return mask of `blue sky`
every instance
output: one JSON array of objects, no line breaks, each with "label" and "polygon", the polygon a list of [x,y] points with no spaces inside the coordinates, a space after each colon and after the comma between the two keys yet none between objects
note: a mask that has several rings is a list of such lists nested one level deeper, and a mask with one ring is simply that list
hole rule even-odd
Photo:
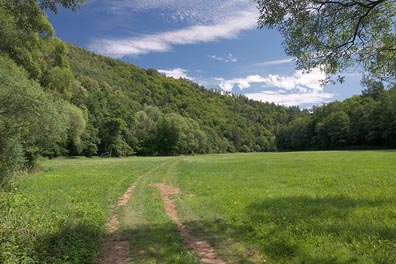
[{"label": "blue sky", "polygon": [[342,84],[321,86],[320,81],[324,76],[318,69],[306,74],[294,69],[293,58],[287,57],[282,48],[282,38],[276,30],[257,29],[258,10],[253,0],[89,0],[77,13],[61,9],[58,15],[49,14],[49,18],[52,23],[59,38],[92,51],[131,63],[144,68],[154,68],[168,76],[188,78],[208,88],[243,94],[252,99],[287,105],[296,105],[306,108],[326,102],[343,99],[360,93],[360,75],[353,71],[346,73],[346,82]]}]

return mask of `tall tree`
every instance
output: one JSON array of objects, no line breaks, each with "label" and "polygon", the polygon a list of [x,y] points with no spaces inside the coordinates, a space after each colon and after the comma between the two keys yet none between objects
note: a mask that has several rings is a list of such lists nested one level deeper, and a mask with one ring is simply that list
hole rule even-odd
[{"label": "tall tree", "polygon": [[395,29],[396,7],[395,1],[385,0],[362,0],[358,1],[346,0],[323,1],[317,0],[258,0],[260,15],[258,22],[260,27],[277,28],[284,37],[285,50],[288,55],[297,58],[297,68],[309,70],[318,67],[322,68],[329,76],[340,72],[353,65],[361,65],[374,76],[389,81],[396,81],[396,34]]}]

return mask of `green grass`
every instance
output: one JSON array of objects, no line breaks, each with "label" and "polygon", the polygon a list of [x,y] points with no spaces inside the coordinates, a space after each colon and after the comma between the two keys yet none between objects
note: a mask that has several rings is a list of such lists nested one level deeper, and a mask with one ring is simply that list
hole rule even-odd
[{"label": "green grass", "polygon": [[159,190],[148,185],[162,182],[168,177],[172,178],[175,176],[173,170],[179,160],[175,158],[163,166],[153,171],[142,180],[133,193],[133,197],[129,204],[120,212],[121,231],[124,235],[131,243],[130,253],[132,259],[131,263],[161,263],[198,264],[192,254],[184,246],[177,227],[168,217],[166,214]]},{"label": "green grass", "polygon": [[396,152],[378,151],[366,152],[313,152],[291,153],[243,154],[185,158],[179,166],[178,184],[182,191],[195,194],[179,202],[185,221],[189,222],[190,229],[198,233],[205,234],[222,252],[229,259],[236,263],[249,263],[249,255],[255,255],[254,262],[292,263],[396,263],[396,156]]},{"label": "green grass", "polygon": [[140,176],[144,176],[134,191],[127,206],[118,210],[122,235],[131,241],[130,255],[133,263],[197,263],[192,254],[184,247],[176,226],[165,214],[159,190],[149,187],[150,183],[163,182],[180,188],[182,192],[177,198],[180,218],[195,236],[209,240],[227,263],[396,263],[396,151],[342,151],[338,152],[308,152],[216,155],[162,158],[92,159],[59,159],[46,161],[42,164],[43,172],[25,177],[17,185],[18,190],[11,194],[0,194],[0,263],[95,263],[98,257],[98,248],[111,207],[132,182]]},{"label": "green grass", "polygon": [[60,159],[47,161],[42,164],[44,172],[25,177],[17,186],[18,190],[13,194],[3,194],[1,199],[0,238],[0,263],[94,263],[98,256],[97,248],[104,232],[104,227],[110,208],[133,181],[140,175],[163,162],[162,160],[149,158],[139,159],[101,159]]}]

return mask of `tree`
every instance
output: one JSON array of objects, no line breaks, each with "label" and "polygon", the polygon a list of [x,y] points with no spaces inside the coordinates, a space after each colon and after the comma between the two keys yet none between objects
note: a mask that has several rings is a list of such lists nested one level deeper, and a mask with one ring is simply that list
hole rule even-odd
[{"label": "tree", "polygon": [[102,134],[101,138],[102,138],[101,146],[104,154],[105,154],[111,157],[116,156],[116,157],[123,156],[127,156],[133,154],[133,150],[131,148],[125,141],[122,135],[122,133],[126,126],[125,121],[119,118],[111,118],[105,123],[103,128],[101,132]]},{"label": "tree", "polygon": [[297,68],[308,70],[319,67],[329,76],[340,72],[353,65],[362,65],[364,69],[379,79],[396,82],[396,33],[394,27],[396,15],[396,1],[378,0],[365,0],[357,1],[337,0],[331,1],[309,0],[257,0],[260,12],[258,23],[260,27],[277,28],[284,37],[284,44],[287,55],[295,57]]},{"label": "tree", "polygon": [[41,8],[44,9],[48,9],[52,11],[53,13],[57,14],[58,12],[58,6],[62,6],[62,7],[70,9],[74,11],[78,9],[82,3],[83,4],[85,1],[86,0],[40,0],[39,3]]},{"label": "tree", "polygon": [[379,81],[377,81],[365,76],[362,80],[361,83],[365,88],[366,89],[362,90],[362,95],[365,96],[370,96],[374,98],[374,99],[378,99],[385,89],[383,83]]},{"label": "tree", "polygon": [[77,107],[73,106],[46,93],[38,83],[28,79],[27,73],[10,59],[0,56],[0,165],[0,181],[12,170],[23,165],[26,160],[27,166],[33,166],[35,158],[38,154],[58,152],[59,147],[66,142],[69,133],[70,140],[77,146],[79,143],[79,138],[85,127],[81,112]]},{"label": "tree", "polygon": [[72,93],[72,86],[74,79],[74,77],[72,73],[68,67],[59,67],[58,66],[51,68],[46,74],[45,78],[43,81],[44,86],[48,88],[51,92],[58,95],[67,100],[71,99]]},{"label": "tree", "polygon": [[162,156],[176,155],[178,151],[177,152],[177,147],[179,139],[181,134],[181,130],[171,119],[164,115],[157,126],[156,144],[158,150],[158,154]]}]

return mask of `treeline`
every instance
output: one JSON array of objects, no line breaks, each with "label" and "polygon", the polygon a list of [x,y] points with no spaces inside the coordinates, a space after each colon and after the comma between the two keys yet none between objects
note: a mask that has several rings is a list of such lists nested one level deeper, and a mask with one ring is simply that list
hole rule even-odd
[{"label": "treeline", "polygon": [[241,151],[268,151],[275,150],[275,132],[281,127],[302,114],[298,108],[287,108],[273,104],[256,102],[239,95],[222,95],[218,92],[208,90],[188,80],[168,78],[151,69],[145,70],[123,62],[97,55],[74,46],[68,45],[53,36],[54,31],[45,14],[43,8],[56,12],[58,4],[68,8],[76,8],[81,1],[74,0],[57,2],[32,0],[22,1],[12,1],[0,0],[0,183],[6,181],[13,172],[21,168],[33,167],[38,156],[54,157],[62,155],[109,156],[150,155],[172,155],[202,153],[217,153]]},{"label": "treeline", "polygon": [[313,108],[312,113],[307,113],[303,116],[299,117],[280,129],[277,134],[277,138],[276,142],[278,149],[285,150],[333,149],[354,148],[396,148],[396,87],[385,90],[383,83],[366,78],[362,81],[366,88],[360,96],[355,96],[341,102],[334,102],[321,106]]}]

